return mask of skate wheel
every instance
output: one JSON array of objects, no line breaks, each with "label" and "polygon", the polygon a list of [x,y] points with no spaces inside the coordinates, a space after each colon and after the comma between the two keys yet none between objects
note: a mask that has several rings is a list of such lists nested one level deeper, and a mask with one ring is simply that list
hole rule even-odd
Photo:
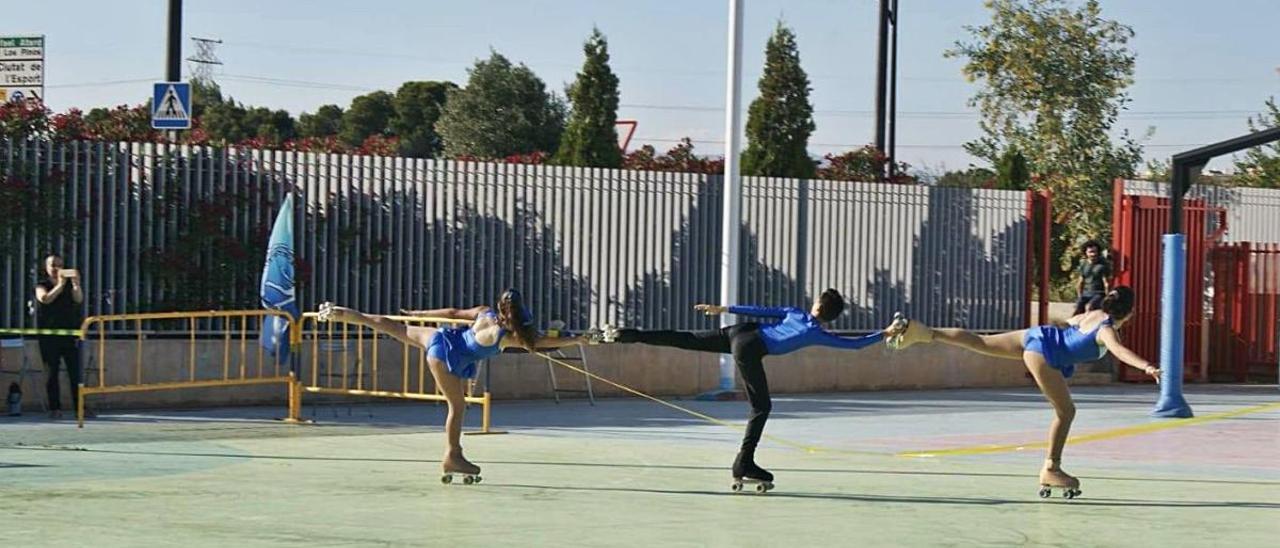
[{"label": "skate wheel", "polygon": [[479,483],[482,481],[482,477],[480,476],[475,476],[474,481],[474,483],[478,484]]},{"label": "skate wheel", "polygon": [[731,490],[735,492],[739,492],[743,489],[743,484],[740,482],[736,482],[731,485]]},{"label": "skate wheel", "polygon": [[755,489],[757,493],[762,493],[767,492],[769,488],[767,484],[765,483],[760,483],[758,484],[757,484]]},{"label": "skate wheel", "polygon": [[1077,489],[1068,489],[1063,492],[1064,498],[1073,499],[1077,497],[1082,492]]},{"label": "skate wheel", "polygon": [[1049,498],[1052,493],[1051,489],[1048,487],[1042,487],[1039,491],[1040,498]]},{"label": "skate wheel", "polygon": [[452,483],[453,478],[452,475],[446,474],[441,477],[441,482],[444,484],[448,484]]},{"label": "skate wheel", "polygon": [[475,479],[471,476],[464,476],[463,479],[463,483],[466,485],[470,485],[474,483]]}]

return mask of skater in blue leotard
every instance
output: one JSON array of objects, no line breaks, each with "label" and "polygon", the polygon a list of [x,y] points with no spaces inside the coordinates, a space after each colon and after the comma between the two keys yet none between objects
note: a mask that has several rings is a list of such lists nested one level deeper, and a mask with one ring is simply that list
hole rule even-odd
[{"label": "skater in blue leotard", "polygon": [[320,321],[339,321],[363,325],[426,351],[428,369],[447,401],[448,413],[445,424],[447,445],[442,463],[445,474],[479,475],[480,469],[463,457],[460,441],[465,405],[465,388],[467,380],[475,377],[477,362],[501,353],[505,348],[518,347],[531,351],[587,343],[589,336],[548,338],[540,336],[534,328],[531,312],[525,307],[518,291],[509,288],[499,299],[496,310],[487,306],[478,306],[466,309],[450,308],[402,311],[407,315],[446,319],[466,320],[473,323],[464,327],[429,327],[413,326],[381,316],[368,314],[326,303],[320,306]]},{"label": "skater in blue leotard", "polygon": [[1061,470],[1060,464],[1062,453],[1076,409],[1065,380],[1073,375],[1076,364],[1099,359],[1108,351],[1123,363],[1141,370],[1158,381],[1160,370],[1121,344],[1116,330],[1131,317],[1136,302],[1132,288],[1121,286],[1110,290],[1103,299],[1100,308],[1072,317],[1064,325],[1049,325],[1000,334],[981,336],[962,329],[932,329],[916,321],[896,320],[887,341],[894,348],[903,348],[917,343],[938,342],[960,347],[989,356],[1023,361],[1055,411],[1055,418],[1052,424],[1047,459],[1041,474],[1042,487],[1059,487],[1079,493],[1079,481]]},{"label": "skater in blue leotard", "polygon": [[821,324],[834,321],[845,309],[845,300],[836,289],[828,289],[818,296],[809,310],[790,307],[728,306],[698,304],[693,308],[708,315],[728,313],[774,319],[763,323],[750,321],[714,330],[696,331],[620,329],[607,328],[604,332],[604,342],[637,343],[732,355],[743,380],[747,397],[752,408],[740,450],[732,466],[733,477],[740,482],[745,479],[763,483],[766,490],[772,487],[773,474],[757,465],[754,456],[771,409],[771,400],[763,357],[782,355],[810,346],[823,346],[848,349],[860,349],[882,341],[888,330],[854,338],[837,336],[825,330]]}]

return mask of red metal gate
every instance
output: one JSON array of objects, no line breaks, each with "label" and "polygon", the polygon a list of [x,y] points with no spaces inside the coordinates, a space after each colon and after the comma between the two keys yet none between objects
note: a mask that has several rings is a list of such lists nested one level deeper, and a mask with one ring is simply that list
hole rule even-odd
[{"label": "red metal gate", "polygon": [[[1162,236],[1169,230],[1170,198],[1123,194],[1123,184],[1116,185],[1113,221],[1113,246],[1115,253],[1116,284],[1132,287],[1137,294],[1135,316],[1120,330],[1123,342],[1142,357],[1155,363],[1159,362],[1160,320],[1162,276]],[[1187,235],[1186,318],[1184,368],[1184,379],[1189,380],[1201,379],[1204,372],[1201,358],[1206,256],[1207,245],[1218,238],[1225,227],[1225,211],[1218,209],[1210,209],[1204,200],[1186,200],[1184,207],[1184,230]],[[1134,382],[1150,381],[1149,377],[1130,367],[1121,367],[1119,380]],[[1218,231],[1210,235],[1208,224],[1210,212],[1220,215]]]},{"label": "red metal gate", "polygon": [[1211,250],[1211,261],[1214,275],[1213,316],[1210,323],[1210,352],[1209,380],[1225,382],[1245,382],[1252,381],[1277,382],[1277,346],[1278,298],[1280,294],[1280,245],[1246,243],[1216,244]]}]

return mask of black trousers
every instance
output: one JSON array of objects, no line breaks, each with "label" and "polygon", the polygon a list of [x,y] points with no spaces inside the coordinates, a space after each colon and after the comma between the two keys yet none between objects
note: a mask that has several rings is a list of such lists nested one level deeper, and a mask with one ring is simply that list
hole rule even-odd
[{"label": "black trousers", "polygon": [[70,384],[72,407],[78,399],[79,391],[79,385],[82,381],[82,369],[78,341],[75,337],[51,336],[39,338],[38,345],[47,373],[47,381],[46,385],[48,406],[51,411],[61,410],[60,363],[65,363]]},{"label": "black trousers", "polygon": [[1079,295],[1077,300],[1074,315],[1078,315],[1090,310],[1100,308],[1104,295],[1103,293],[1091,292],[1086,292]]},{"label": "black trousers", "polygon": [[687,331],[659,330],[646,331],[630,329],[621,330],[617,340],[624,343],[639,343],[698,351],[731,354],[745,385],[748,398],[752,409],[742,444],[742,452],[752,454],[759,442],[772,407],[767,378],[763,366],[763,359],[768,353],[765,343],[759,332],[759,323],[749,322],[714,330],[691,332]]}]

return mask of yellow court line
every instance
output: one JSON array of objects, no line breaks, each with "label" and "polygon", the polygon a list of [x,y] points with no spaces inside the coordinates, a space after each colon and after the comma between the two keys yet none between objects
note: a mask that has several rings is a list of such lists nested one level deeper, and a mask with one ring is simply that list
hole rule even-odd
[{"label": "yellow court line", "polygon": [[[639,391],[611,380],[592,373],[543,353],[537,352],[536,354],[554,363],[615,387],[634,395],[646,399],[717,425],[741,431],[745,429],[745,425],[737,424],[710,416],[672,403]],[[762,434],[762,438],[784,445],[799,449],[809,453],[832,453],[860,455],[890,456],[885,453],[879,453],[828,448],[806,444],[772,436],[767,434]]]},{"label": "yellow court line", "polygon": [[[1187,419],[1148,423],[1069,437],[1066,444],[1083,443],[1117,438],[1205,423],[1258,412],[1280,409],[1280,403],[1272,403],[1248,407],[1232,411],[1206,415]],[[896,455],[900,457],[923,458],[986,454],[1047,447],[1049,443],[1041,441],[1018,444],[998,445],[986,445],[934,450],[900,452]]]}]

